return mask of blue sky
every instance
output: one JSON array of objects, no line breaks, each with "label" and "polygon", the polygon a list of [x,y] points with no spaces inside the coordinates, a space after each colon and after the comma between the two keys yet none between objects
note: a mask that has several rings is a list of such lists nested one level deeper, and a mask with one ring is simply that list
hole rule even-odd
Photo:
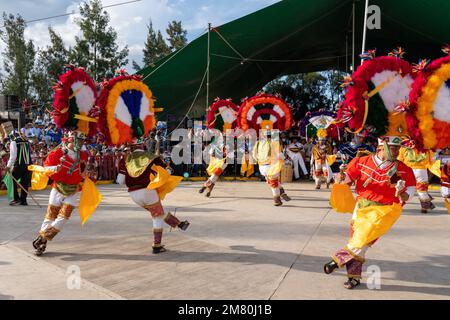
[{"label": "blue sky", "polygon": [[[192,40],[199,36],[207,27],[208,21],[216,26],[233,20],[277,2],[279,0],[142,0],[140,1],[104,9],[109,13],[111,20],[110,25],[114,27],[118,34],[118,41],[120,46],[128,45],[130,50],[129,55],[130,64],[126,67],[131,71],[131,61],[135,59],[140,65],[142,61],[142,51],[147,33],[146,26],[151,18],[155,29],[161,30],[164,35],[168,22],[174,20],[181,20],[184,27],[188,32],[188,41]],[[5,11],[9,13],[20,13],[26,21],[77,11],[79,4],[85,1],[73,0],[0,0],[0,11]],[[49,43],[48,26],[52,26],[63,38],[67,46],[74,44],[74,37],[81,34],[74,21],[78,14],[46,20],[38,22],[30,23],[25,33],[26,39],[32,39],[38,47],[44,47]],[[102,0],[104,6],[126,2],[131,0]],[[5,47],[0,40],[0,51]]]}]

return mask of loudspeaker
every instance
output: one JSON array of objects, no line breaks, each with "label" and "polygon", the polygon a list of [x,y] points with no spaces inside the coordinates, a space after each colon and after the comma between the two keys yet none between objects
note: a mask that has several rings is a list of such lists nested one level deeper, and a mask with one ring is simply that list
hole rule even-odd
[{"label": "loudspeaker", "polygon": [[6,96],[2,95],[0,95],[0,111],[6,111],[7,109],[7,100]]},{"label": "loudspeaker", "polygon": [[9,95],[8,98],[8,105],[10,110],[16,110],[20,108],[21,108],[20,102],[19,101],[19,97],[17,96]]},{"label": "loudspeaker", "polygon": [[18,110],[21,106],[20,107],[19,97],[14,95],[3,95],[1,96],[0,97],[0,111],[7,111],[14,110],[14,111]]}]

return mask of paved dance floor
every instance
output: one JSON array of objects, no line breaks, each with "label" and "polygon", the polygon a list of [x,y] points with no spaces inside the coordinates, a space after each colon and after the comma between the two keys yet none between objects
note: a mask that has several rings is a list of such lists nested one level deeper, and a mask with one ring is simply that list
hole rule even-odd
[{"label": "paved dance floor", "polygon": [[438,192],[432,192],[437,208],[427,215],[421,215],[417,196],[406,208],[392,230],[375,244],[367,253],[362,285],[353,290],[344,289],[345,271],[340,269],[331,275],[325,275],[322,269],[332,253],[348,241],[350,215],[334,213],[328,205],[329,190],[315,190],[311,182],[286,184],[285,188],[293,200],[280,207],[273,207],[270,189],[263,182],[219,182],[210,199],[198,193],[201,182],[184,182],[162,203],[182,220],[187,219],[192,223],[187,231],[164,229],[163,241],[169,251],[157,255],[151,254],[152,222],[148,213],[134,204],[123,187],[116,185],[98,186],[104,197],[101,205],[83,228],[76,210],[65,228],[47,247],[47,252],[41,257],[34,256],[31,242],[35,237],[46,210],[49,190],[34,193],[43,208],[34,205],[30,198],[28,207],[10,207],[5,196],[0,196],[0,299],[450,299],[450,219]]}]

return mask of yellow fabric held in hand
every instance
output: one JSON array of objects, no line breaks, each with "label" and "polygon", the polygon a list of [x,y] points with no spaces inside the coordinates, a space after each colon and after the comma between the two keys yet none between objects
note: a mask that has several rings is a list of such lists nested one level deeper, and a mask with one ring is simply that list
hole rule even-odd
[{"label": "yellow fabric held in hand", "polygon": [[32,172],[31,183],[32,190],[41,190],[45,189],[48,184],[49,176],[53,174],[54,172],[50,170],[44,169],[46,168],[41,166],[35,165],[28,165],[28,170]]},{"label": "yellow fabric held in hand", "polygon": [[440,165],[441,167],[441,162],[439,159],[432,164],[428,166],[428,170],[436,176],[440,178],[441,178],[441,170]]},{"label": "yellow fabric held in hand", "polygon": [[94,182],[90,178],[85,178],[80,196],[79,211],[80,216],[81,224],[84,225],[96,209],[101,201],[102,199],[102,195],[97,189]]},{"label": "yellow fabric held in hand", "polygon": [[336,155],[327,155],[327,161],[329,166],[333,165],[335,163],[336,159]]},{"label": "yellow fabric held in hand", "polygon": [[447,209],[447,211],[450,215],[450,203],[448,199],[444,199],[444,202]]},{"label": "yellow fabric held in hand", "polygon": [[164,200],[165,196],[169,193],[173,191],[184,178],[180,176],[172,176],[168,173],[166,169],[160,166],[153,165],[152,170],[156,172],[156,176],[152,174],[150,176],[150,182],[146,189],[156,189],[159,196],[160,200]]},{"label": "yellow fabric held in hand", "polygon": [[391,228],[400,216],[403,209],[401,205],[395,202],[393,205],[381,206],[371,206],[360,209],[357,210],[356,218],[353,224],[354,233],[349,243],[353,248],[361,248],[379,238],[391,229]]},{"label": "yellow fabric held in hand", "polygon": [[222,159],[218,159],[215,157],[210,157],[210,162],[208,167],[207,170],[206,170],[209,176],[213,175],[216,170],[222,168],[222,167],[225,162],[226,158]]},{"label": "yellow fabric held in hand", "polygon": [[336,183],[332,185],[330,200],[330,205],[336,212],[341,213],[353,213],[356,203],[356,201],[351,191],[350,187],[346,184],[338,184]]}]

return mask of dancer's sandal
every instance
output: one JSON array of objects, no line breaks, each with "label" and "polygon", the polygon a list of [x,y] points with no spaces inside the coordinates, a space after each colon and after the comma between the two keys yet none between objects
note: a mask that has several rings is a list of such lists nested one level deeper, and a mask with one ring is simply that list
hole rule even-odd
[{"label": "dancer's sandal", "polygon": [[160,246],[158,247],[153,247],[152,250],[153,254],[156,254],[168,251],[163,247],[165,246]]},{"label": "dancer's sandal", "polygon": [[339,267],[337,263],[333,260],[329,262],[324,265],[324,271],[326,274],[330,274],[336,269]]},{"label": "dancer's sandal", "polygon": [[355,278],[348,278],[348,282],[347,280],[344,284],[344,287],[347,289],[352,289],[359,285],[360,285],[360,280]]}]

